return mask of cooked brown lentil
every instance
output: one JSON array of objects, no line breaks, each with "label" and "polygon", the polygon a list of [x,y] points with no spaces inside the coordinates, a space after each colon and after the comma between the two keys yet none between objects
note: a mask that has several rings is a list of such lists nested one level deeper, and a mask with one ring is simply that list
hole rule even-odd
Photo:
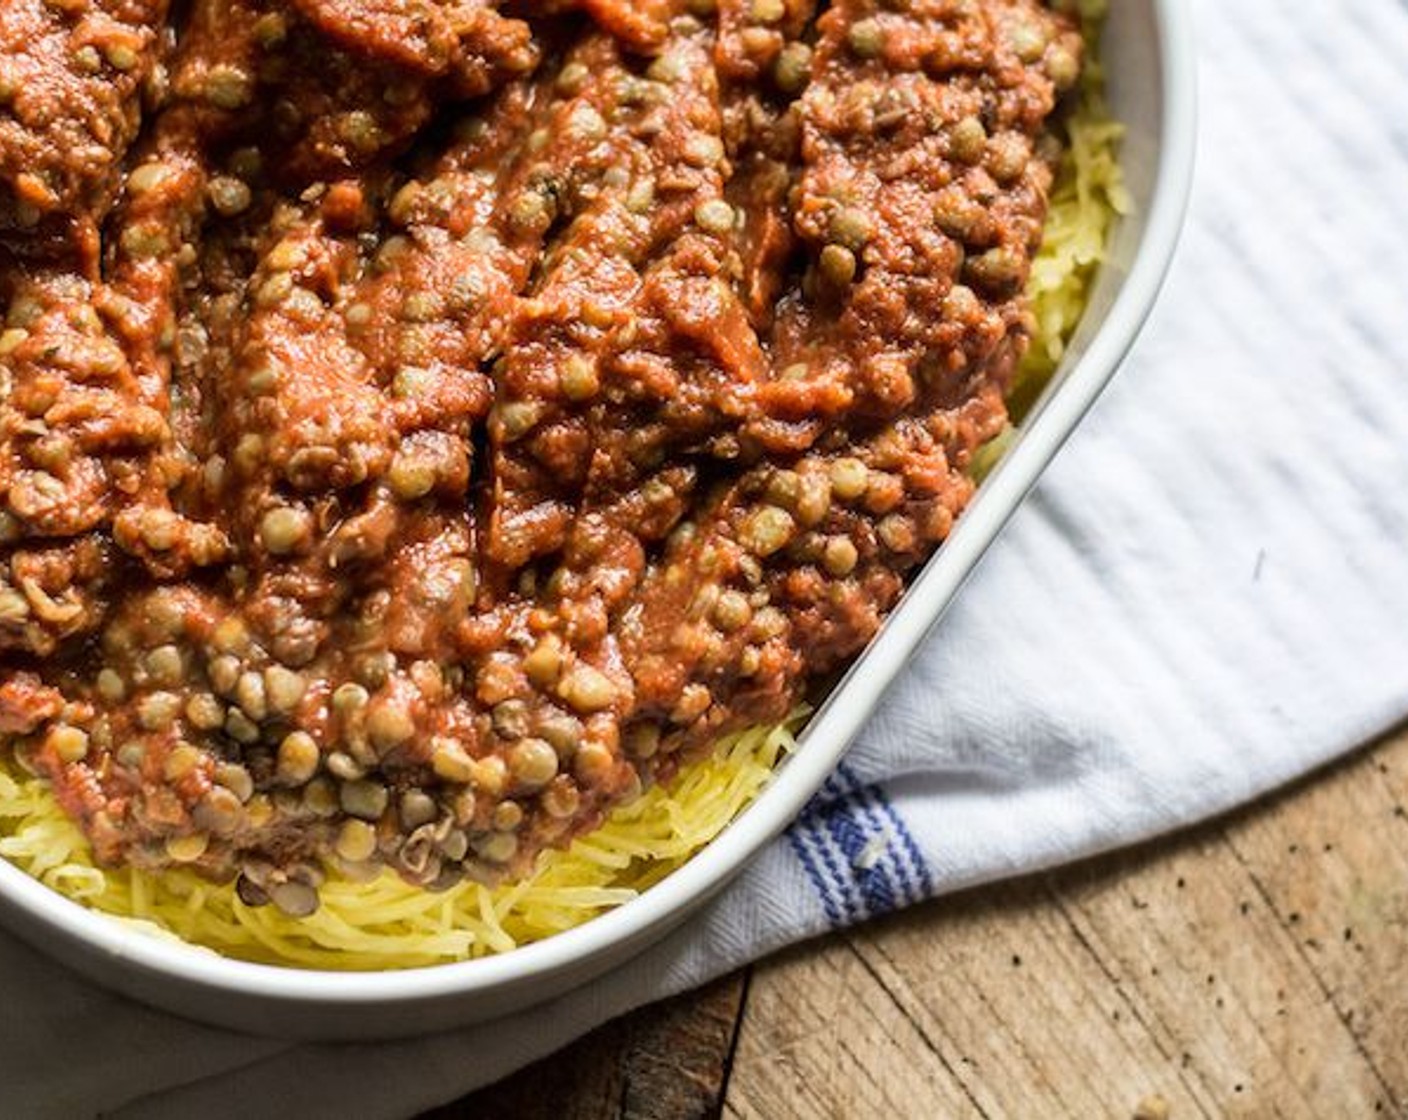
[{"label": "cooked brown lentil", "polygon": [[303,916],[316,909],[324,863],[360,876],[386,865],[427,888],[521,874],[545,846],[564,844],[646,783],[664,781],[728,730],[777,719],[863,648],[970,497],[969,460],[1005,423],[1003,393],[1033,328],[1021,293],[1045,214],[1057,97],[1079,77],[1080,29],[1042,0],[817,5],[813,0],[595,0],[447,5],[369,0],[12,0],[0,9],[0,733],[51,783],[102,861],[238,878],[241,898]]}]

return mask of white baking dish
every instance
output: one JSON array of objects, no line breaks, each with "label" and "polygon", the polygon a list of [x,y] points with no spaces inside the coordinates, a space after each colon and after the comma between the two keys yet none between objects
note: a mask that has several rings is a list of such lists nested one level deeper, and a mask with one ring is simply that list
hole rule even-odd
[{"label": "white baking dish", "polygon": [[1103,48],[1113,112],[1129,129],[1121,156],[1136,211],[1115,231],[1113,247],[1080,330],[1054,382],[941,551],[929,562],[897,611],[810,723],[799,749],[756,803],[694,860],[640,898],[577,929],[499,957],[410,971],[350,975],[251,965],[145,936],[64,899],[0,859],[0,922],[101,985],[191,1017],[250,1031],[332,1039],[408,1035],[493,1017],[546,999],[628,960],[726,884],[758,850],[786,826],[825,779],[899,670],[942,614],[1002,527],[1117,369],[1151,309],[1174,250],[1188,194],[1194,153],[1195,79],[1192,36],[1186,0],[1114,0]]}]

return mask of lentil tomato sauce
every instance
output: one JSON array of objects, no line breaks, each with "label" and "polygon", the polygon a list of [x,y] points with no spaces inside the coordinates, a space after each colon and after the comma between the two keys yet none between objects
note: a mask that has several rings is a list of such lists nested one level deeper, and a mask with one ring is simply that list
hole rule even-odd
[{"label": "lentil tomato sauce", "polygon": [[310,914],[327,867],[357,878],[387,866],[426,888],[522,874],[544,846],[562,845],[731,730],[778,720],[863,648],[971,496],[970,459],[1005,424],[1004,391],[1034,327],[1022,294],[1060,148],[1051,119],[1082,66],[1079,26],[1041,0],[522,0],[5,0],[0,28],[0,733],[86,832],[100,861],[236,877],[245,902]]}]

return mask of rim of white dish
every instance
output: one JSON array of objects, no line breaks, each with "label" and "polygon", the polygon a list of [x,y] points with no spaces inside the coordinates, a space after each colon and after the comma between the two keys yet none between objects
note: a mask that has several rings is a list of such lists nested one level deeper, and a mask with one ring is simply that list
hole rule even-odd
[{"label": "rim of white dish", "polygon": [[[617,947],[647,937],[717,891],[793,819],[835,766],[872,709],[866,704],[830,713],[823,736],[809,736],[753,804],[689,862],[637,898],[578,927],[497,956],[396,971],[364,972],[314,970],[239,961],[141,933],[69,900],[0,858],[0,886],[11,902],[55,931],[134,967],[215,992],[328,1006],[464,997],[579,969]],[[1159,164],[1149,215],[1136,257],[1103,325],[1063,387],[985,485],[993,505],[1014,507],[1127,355],[1154,306],[1176,249],[1190,192],[1195,158],[1197,100],[1193,29],[1186,0],[1154,0],[1162,40],[1163,94]],[[885,628],[883,645],[861,659],[850,674],[849,689],[878,698],[928,632],[937,612],[912,606],[943,591],[940,584],[974,565],[1001,526],[985,534],[955,535],[906,594],[909,610],[895,613]]]}]

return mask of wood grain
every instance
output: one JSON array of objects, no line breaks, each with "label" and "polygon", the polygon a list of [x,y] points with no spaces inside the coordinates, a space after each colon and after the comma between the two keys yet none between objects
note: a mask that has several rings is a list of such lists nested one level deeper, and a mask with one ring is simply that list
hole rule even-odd
[{"label": "wood grain", "polygon": [[704,993],[630,1016],[499,1087],[466,1099],[440,1117],[507,1116],[655,1120],[725,1115],[753,1120],[871,1117],[1283,1117],[1294,1118],[1408,1116],[1408,734],[1401,734],[1257,806],[1175,838],[1068,869],[947,898],[861,929],[790,951]]},{"label": "wood grain", "polygon": [[638,1120],[660,1116],[690,1120],[717,1114],[743,1002],[746,980],[740,974],[606,1025],[557,1056],[545,1060],[473,1096],[424,1116],[421,1120],[468,1120],[481,1117],[511,1120],[597,1120],[604,1117]]}]

